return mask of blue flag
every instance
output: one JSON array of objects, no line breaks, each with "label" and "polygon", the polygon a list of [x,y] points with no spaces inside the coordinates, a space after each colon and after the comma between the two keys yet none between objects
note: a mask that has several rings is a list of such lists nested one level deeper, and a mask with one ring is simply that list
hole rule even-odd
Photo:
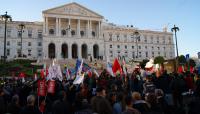
[{"label": "blue flag", "polygon": [[189,61],[189,54],[186,54],[185,59],[186,57],[186,61]]}]

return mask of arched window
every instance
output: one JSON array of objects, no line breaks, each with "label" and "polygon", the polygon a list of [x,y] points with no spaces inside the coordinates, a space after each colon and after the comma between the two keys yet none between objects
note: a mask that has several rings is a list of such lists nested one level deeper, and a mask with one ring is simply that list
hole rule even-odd
[{"label": "arched window", "polygon": [[61,33],[63,36],[66,35],[66,30],[63,29],[61,32]]},{"label": "arched window", "polygon": [[84,31],[80,31],[81,38],[82,37],[84,36]]},{"label": "arched window", "polygon": [[92,36],[95,37],[95,33],[96,32],[92,31]]},{"label": "arched window", "polygon": [[54,29],[50,29],[49,32],[49,34],[53,35],[54,33]]},{"label": "arched window", "polygon": [[72,37],[74,34],[75,36],[75,31],[73,29],[71,32]]}]

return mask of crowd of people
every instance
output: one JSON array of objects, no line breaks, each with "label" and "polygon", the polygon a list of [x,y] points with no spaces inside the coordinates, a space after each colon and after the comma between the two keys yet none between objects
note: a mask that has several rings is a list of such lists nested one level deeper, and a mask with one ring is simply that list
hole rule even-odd
[{"label": "crowd of people", "polygon": [[90,77],[86,75],[82,84],[76,85],[73,84],[73,80],[63,80],[62,82],[56,79],[55,93],[47,93],[46,96],[38,96],[37,93],[38,86],[37,81],[41,79],[34,81],[30,81],[22,82],[21,80],[9,79],[2,79],[1,81],[2,83],[0,87],[0,114],[68,114],[200,114],[200,75],[196,73],[191,73],[187,72],[182,74],[172,73],[168,74],[165,70],[160,77],[156,77],[154,73],[150,75],[142,75],[139,71],[135,71],[131,74],[126,75],[118,75],[114,77],[110,75],[105,69],[98,78],[95,74]]}]

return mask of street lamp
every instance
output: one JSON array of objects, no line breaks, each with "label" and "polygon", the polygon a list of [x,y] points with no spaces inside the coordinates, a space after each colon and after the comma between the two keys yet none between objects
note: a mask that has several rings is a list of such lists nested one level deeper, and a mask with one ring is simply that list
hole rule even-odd
[{"label": "street lamp", "polygon": [[4,57],[4,62],[6,62],[6,57],[7,59],[6,52],[6,44],[7,30],[7,23],[8,21],[12,21],[12,17],[9,15],[7,15],[7,10],[4,15],[1,15],[1,21],[2,19],[5,23],[5,27],[4,36],[4,55],[3,59]]},{"label": "street lamp", "polygon": [[140,37],[140,33],[137,31],[134,32],[134,33],[136,40],[136,49],[137,47],[136,59],[138,58],[138,41]]},{"label": "street lamp", "polygon": [[[178,48],[177,39],[176,32],[179,31],[179,27],[176,27],[175,24],[173,28],[171,28],[171,31],[175,33],[176,48],[177,57],[177,61],[176,64],[177,62],[177,66],[178,68],[178,56],[179,58]],[[177,70],[177,68],[175,69]]]},{"label": "street lamp", "polygon": [[21,46],[20,53],[20,57],[23,57],[22,46],[22,34],[24,31],[22,30],[26,27],[25,26],[24,24],[20,24],[18,25],[20,29],[20,31],[18,31],[20,35],[21,41]]}]

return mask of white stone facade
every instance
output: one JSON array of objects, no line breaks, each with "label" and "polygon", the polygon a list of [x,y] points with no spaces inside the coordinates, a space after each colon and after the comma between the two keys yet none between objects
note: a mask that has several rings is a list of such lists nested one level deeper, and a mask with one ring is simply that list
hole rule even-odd
[{"label": "white stone facade", "polygon": [[[55,58],[59,59],[66,58],[83,58],[87,59],[91,57],[94,58],[100,58],[104,59],[108,56],[111,60],[116,57],[121,57],[123,56],[128,59],[134,59],[138,60],[147,59],[158,56],[162,56],[168,59],[175,58],[174,49],[173,34],[169,32],[165,31],[161,31],[141,30],[131,27],[123,26],[118,26],[110,23],[104,22],[104,17],[76,3],[71,3],[62,6],[47,10],[43,11],[44,22],[8,22],[7,26],[7,36],[6,53],[8,59],[12,59],[18,56],[20,51],[21,44],[20,43],[21,39],[18,33],[19,29],[18,24],[25,24],[25,27],[22,38],[22,51],[24,55],[31,59],[43,58],[44,59]],[[4,56],[4,22],[0,20],[0,56]],[[135,32],[139,32],[140,37],[136,37]]]}]

